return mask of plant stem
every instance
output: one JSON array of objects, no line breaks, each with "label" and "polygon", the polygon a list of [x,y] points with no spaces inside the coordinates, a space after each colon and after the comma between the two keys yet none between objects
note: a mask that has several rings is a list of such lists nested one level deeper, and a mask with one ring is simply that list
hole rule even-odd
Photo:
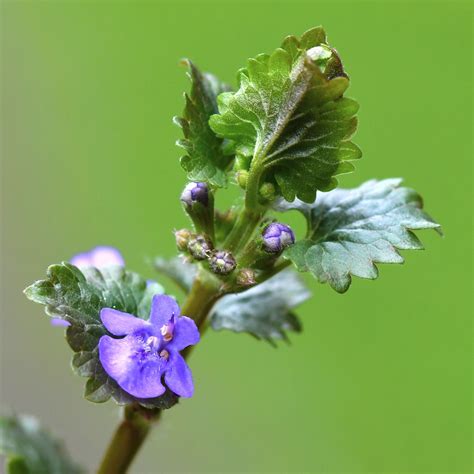
[{"label": "plant stem", "polygon": [[[151,425],[150,419],[146,419],[135,406],[131,405],[124,408],[124,417],[115,432],[98,470],[96,474],[124,474],[140,448],[150,429]],[[159,417],[161,412],[157,411],[154,415],[155,422]]]},{"label": "plant stem", "polygon": [[242,211],[238,217],[232,229],[224,243],[223,247],[227,250],[231,252],[236,256],[241,251],[252,235],[255,229],[260,222],[264,212],[250,209],[246,207]]},{"label": "plant stem", "polygon": [[[124,410],[124,417],[112,438],[98,470],[97,474],[125,474],[128,468],[147,436],[153,423],[159,419],[161,410],[151,410],[135,405],[128,405]],[[194,320],[202,333],[205,320],[215,302],[222,296],[220,282],[207,272],[201,271],[196,278],[185,302],[182,307],[182,313]],[[191,346],[181,352],[185,358],[189,355]]]}]

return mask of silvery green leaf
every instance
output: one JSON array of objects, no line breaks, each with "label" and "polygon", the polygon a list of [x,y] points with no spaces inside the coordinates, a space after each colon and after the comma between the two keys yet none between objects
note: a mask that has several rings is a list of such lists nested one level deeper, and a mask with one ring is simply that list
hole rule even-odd
[{"label": "silvery green leaf", "polygon": [[169,258],[157,257],[154,262],[154,268],[160,273],[171,279],[175,283],[185,292],[189,291],[197,274],[197,268],[195,264],[185,262],[183,257],[177,257]]},{"label": "silvery green leaf", "polygon": [[78,474],[86,472],[72,461],[62,444],[41,427],[39,422],[34,417],[22,415],[23,416],[0,417],[0,453],[6,457],[5,465],[7,474],[38,474],[42,473],[55,474]]},{"label": "silvery green leaf", "polygon": [[276,339],[287,339],[286,331],[294,331],[299,332],[301,328],[301,323],[292,311],[297,306],[309,298],[310,294],[301,279],[292,270],[285,270],[266,281],[241,293],[227,295],[217,302],[210,315],[211,324],[214,330],[226,329],[238,332],[246,332],[260,339],[264,339],[272,343]]},{"label": "silvery green leaf", "polygon": [[284,257],[290,259],[300,271],[309,271],[322,283],[327,282],[338,292],[344,292],[349,288],[352,274],[362,278],[375,279],[378,275],[377,263],[403,263],[403,258],[397,250],[422,249],[422,244],[413,231],[424,229],[435,229],[441,233],[440,226],[424,211],[422,199],[414,190],[400,186],[401,179],[386,179],[381,181],[371,180],[354,189],[337,189],[327,193],[319,193],[315,203],[309,204],[299,201],[289,203],[281,200],[276,207],[280,211],[295,209],[303,213],[308,223],[308,235],[285,251]]}]

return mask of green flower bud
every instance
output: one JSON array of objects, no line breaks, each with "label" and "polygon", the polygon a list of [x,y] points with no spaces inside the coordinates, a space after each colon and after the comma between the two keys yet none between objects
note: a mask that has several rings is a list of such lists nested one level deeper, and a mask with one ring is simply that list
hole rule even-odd
[{"label": "green flower bud", "polygon": [[187,229],[180,229],[180,230],[174,232],[177,248],[181,251],[186,251],[187,249],[188,243],[192,235],[192,233]]},{"label": "green flower bud", "polygon": [[276,192],[275,187],[272,183],[267,182],[262,184],[259,190],[260,196],[266,201],[271,202],[275,200],[276,196]]},{"label": "green flower bud", "polygon": [[245,269],[240,270],[237,276],[236,281],[238,285],[242,287],[246,287],[251,286],[256,284],[256,276],[254,270],[247,268],[243,268]]},{"label": "green flower bud", "polygon": [[241,170],[236,173],[236,180],[238,184],[242,189],[246,189],[249,173],[249,172],[245,170]]},{"label": "green flower bud", "polygon": [[187,247],[192,256],[197,260],[206,260],[210,255],[213,248],[212,244],[206,236],[202,235],[198,235],[193,238],[189,240]]}]

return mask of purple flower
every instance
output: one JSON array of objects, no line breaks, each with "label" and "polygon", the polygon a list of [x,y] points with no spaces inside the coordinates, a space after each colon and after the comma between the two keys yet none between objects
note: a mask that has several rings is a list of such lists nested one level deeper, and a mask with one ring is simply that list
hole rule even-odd
[{"label": "purple flower", "polygon": [[271,253],[278,253],[282,252],[285,248],[293,244],[295,241],[294,233],[290,227],[282,223],[274,222],[265,227],[262,234],[263,238],[263,247],[266,252]]},{"label": "purple flower", "polygon": [[198,342],[200,337],[197,327],[193,320],[185,316],[180,316],[179,306],[172,297],[164,295],[154,295],[152,302],[149,321],[109,308],[102,309],[100,315],[103,324],[112,335],[120,338],[102,336],[99,342],[99,359],[106,373],[117,382],[123,390],[138,398],[153,398],[162,395],[166,390],[161,378],[169,389],[180,397],[192,397],[194,389],[191,372],[180,352],[185,348]]},{"label": "purple flower", "polygon": [[120,252],[116,248],[108,246],[97,246],[89,251],[75,255],[70,261],[70,263],[80,268],[89,267],[103,268],[109,266],[125,266],[124,260]]},{"label": "purple flower", "polygon": [[198,202],[204,206],[207,207],[209,200],[209,192],[207,184],[203,182],[190,182],[184,189],[182,193],[180,198],[182,202],[188,206],[192,206],[194,203]]}]

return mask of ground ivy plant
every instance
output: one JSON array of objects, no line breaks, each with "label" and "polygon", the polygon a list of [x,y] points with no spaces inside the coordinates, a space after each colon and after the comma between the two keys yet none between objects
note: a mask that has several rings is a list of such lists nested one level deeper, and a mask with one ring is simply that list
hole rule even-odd
[{"label": "ground ivy plant", "polygon": [[[124,473],[162,411],[206,388],[194,385],[188,357],[208,329],[244,332],[273,344],[278,340],[287,340],[290,331],[301,331],[302,325],[294,309],[311,295],[297,272],[307,272],[340,293],[348,290],[353,276],[370,279],[378,278],[377,263],[402,263],[401,250],[423,248],[414,232],[425,228],[440,231],[440,226],[424,211],[421,197],[398,179],[371,180],[354,189],[338,189],[337,175],[352,171],[362,152],[352,140],[357,124],[358,102],[345,96],[350,81],[337,52],[328,44],[324,30],[320,27],[305,32],[301,37],[289,36],[273,52],[252,57],[239,72],[235,89],[186,60],[191,86],[182,115],[174,119],[184,134],[178,145],[185,150],[180,162],[188,180],[180,197],[184,211],[190,216],[190,227],[174,232],[179,256],[169,258],[157,257],[153,263],[159,282],[151,281],[128,269],[118,249],[100,246],[49,267],[44,278],[25,289],[26,298],[43,306],[53,325],[63,328],[72,353],[72,369],[85,379],[85,399],[98,403],[111,399],[123,408],[123,418],[98,468],[99,473]],[[8,473],[69,473],[82,472],[58,443],[31,418],[13,417],[3,419],[1,449],[6,456]],[[243,196],[229,209],[216,209],[214,199],[230,185],[239,185]],[[285,222],[285,211],[298,210],[307,221],[306,235],[297,236]],[[161,286],[162,276],[173,280],[185,293],[180,303]]]}]

